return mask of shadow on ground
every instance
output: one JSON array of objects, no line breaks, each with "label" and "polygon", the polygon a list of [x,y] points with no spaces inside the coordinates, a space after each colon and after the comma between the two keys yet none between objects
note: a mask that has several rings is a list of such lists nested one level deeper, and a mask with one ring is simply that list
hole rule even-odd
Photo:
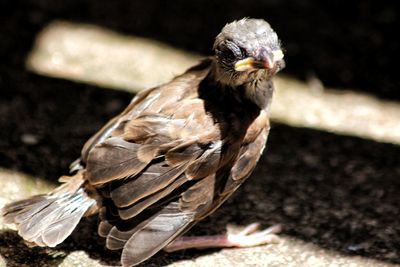
[{"label": "shadow on ground", "polygon": [[[392,145],[311,130],[273,124],[266,151],[255,172],[245,185],[217,213],[194,228],[192,234],[205,234],[223,232],[227,223],[245,224],[258,221],[266,226],[277,223],[283,224],[285,229],[283,234],[296,237],[346,254],[359,255],[399,263],[400,249],[400,227],[397,219],[399,214],[400,168],[397,161],[400,157],[400,147]],[[130,101],[131,94],[37,76],[32,74],[26,74],[21,79],[29,79],[29,85],[1,91],[0,109],[0,166],[43,177],[55,183],[59,175],[67,172],[69,163],[77,157],[84,141],[108,119],[118,112]],[[96,218],[85,223],[65,244],[55,250],[56,257],[49,256],[46,249],[30,249],[23,247],[15,233],[5,232],[0,235],[0,248],[17,247],[13,251],[22,257],[4,254],[12,262],[22,258],[49,262],[49,266],[63,257],[61,252],[84,250],[92,257],[101,259],[110,265],[118,262],[118,255],[105,251],[102,240],[96,236]],[[208,252],[187,251],[170,255],[162,254],[151,260],[155,266],[184,258],[192,258]],[[37,142],[33,144],[22,137],[27,134],[35,135]]]}]

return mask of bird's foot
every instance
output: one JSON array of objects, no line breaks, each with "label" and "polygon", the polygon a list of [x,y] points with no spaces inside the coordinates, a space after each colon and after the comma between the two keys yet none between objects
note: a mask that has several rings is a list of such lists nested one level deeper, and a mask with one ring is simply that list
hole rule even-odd
[{"label": "bird's foot", "polygon": [[227,225],[227,233],[224,235],[188,237],[182,237],[167,245],[164,249],[165,251],[170,252],[191,248],[196,248],[200,249],[205,248],[213,248],[236,247],[242,248],[246,247],[250,247],[279,242],[279,238],[277,235],[282,229],[281,225],[275,225],[263,230],[259,231],[260,225],[259,223],[252,223],[241,230],[234,232],[231,226]]},{"label": "bird's foot", "polygon": [[263,230],[259,231],[260,227],[260,223],[253,223],[248,225],[238,232],[233,232],[228,225],[227,232],[226,236],[228,240],[229,245],[232,247],[250,247],[279,242],[279,237],[276,235],[282,230],[282,226],[278,224],[279,225],[274,225],[270,227]]}]

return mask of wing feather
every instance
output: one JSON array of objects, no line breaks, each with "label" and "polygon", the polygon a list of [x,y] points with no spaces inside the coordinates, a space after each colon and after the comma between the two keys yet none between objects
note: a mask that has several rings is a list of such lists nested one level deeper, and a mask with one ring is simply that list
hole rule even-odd
[{"label": "wing feather", "polygon": [[119,211],[119,216],[124,220],[131,218],[132,218],[137,215],[144,210],[157,202],[168,195],[173,191],[175,190],[184,184],[187,180],[187,178],[183,175],[181,175],[181,176],[168,186],[162,190],[150,196],[136,203],[129,207],[125,208],[121,208],[117,211]]},{"label": "wing feather", "polygon": [[172,202],[166,206],[150,220],[141,226],[129,239],[124,246],[121,257],[122,266],[133,266],[149,258],[185,231],[188,226],[194,221],[195,213],[189,211],[183,212],[180,208],[178,202]]},{"label": "wing feather", "polygon": [[163,163],[159,163],[150,165],[146,170],[137,177],[132,178],[131,180],[123,183],[118,187],[114,189],[111,193],[111,198],[118,207],[126,207],[138,201],[143,198],[152,194],[166,187],[174,181],[179,175],[183,173],[186,168],[186,164],[179,165],[175,166],[169,166]]},{"label": "wing feather", "polygon": [[148,158],[144,161],[138,158],[138,149],[140,148],[140,144],[128,142],[119,137],[113,137],[93,148],[88,157],[87,168],[87,172],[86,176],[90,183],[94,185],[103,184],[110,181],[136,175],[142,171],[147,166],[151,160]]}]

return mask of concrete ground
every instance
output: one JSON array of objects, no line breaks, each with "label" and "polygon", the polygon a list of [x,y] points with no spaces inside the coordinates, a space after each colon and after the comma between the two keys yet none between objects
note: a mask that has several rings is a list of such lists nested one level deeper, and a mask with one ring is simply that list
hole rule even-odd
[{"label": "concrete ground", "polygon": [[[171,254],[159,253],[141,266],[322,266],[397,266],[400,261],[400,227],[398,223],[399,214],[400,168],[400,104],[349,90],[344,92],[325,88],[315,79],[306,84],[282,75],[276,79],[277,91],[272,112],[273,124],[266,151],[252,177],[225,205],[209,218],[195,226],[190,233],[195,235],[222,232],[227,222],[242,225],[257,221],[264,226],[280,223],[284,228],[280,244],[244,249],[231,249],[198,251],[190,250]],[[62,22],[52,24],[42,32],[27,58],[27,68],[34,73],[23,73],[21,79],[29,80],[29,85],[10,91],[4,91],[0,106],[2,137],[0,141],[2,165],[0,172],[0,205],[34,194],[46,192],[55,186],[56,177],[66,171],[68,164],[76,157],[85,139],[127,104],[135,91],[166,81],[193,63],[199,57],[156,42],[117,33],[92,26]],[[0,222],[0,266],[109,266],[118,264],[120,255],[105,250],[103,240],[96,235],[96,217],[84,221],[65,243],[54,249],[26,247],[15,233]],[[35,173],[34,177],[23,173]],[[101,88],[114,88],[116,91]]]}]

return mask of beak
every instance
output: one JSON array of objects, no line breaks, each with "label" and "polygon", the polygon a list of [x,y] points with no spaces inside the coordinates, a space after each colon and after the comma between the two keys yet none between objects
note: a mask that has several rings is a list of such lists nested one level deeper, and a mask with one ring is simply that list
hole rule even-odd
[{"label": "beak", "polygon": [[[283,50],[276,50],[271,52],[267,52],[267,51],[263,49],[257,58],[257,59],[253,57],[249,57],[236,62],[235,66],[235,71],[239,71],[240,72],[250,70],[260,69],[275,70],[275,73],[276,72],[283,68],[284,64],[284,60],[283,59],[284,55],[282,51]],[[278,68],[280,69],[275,69]]]}]

